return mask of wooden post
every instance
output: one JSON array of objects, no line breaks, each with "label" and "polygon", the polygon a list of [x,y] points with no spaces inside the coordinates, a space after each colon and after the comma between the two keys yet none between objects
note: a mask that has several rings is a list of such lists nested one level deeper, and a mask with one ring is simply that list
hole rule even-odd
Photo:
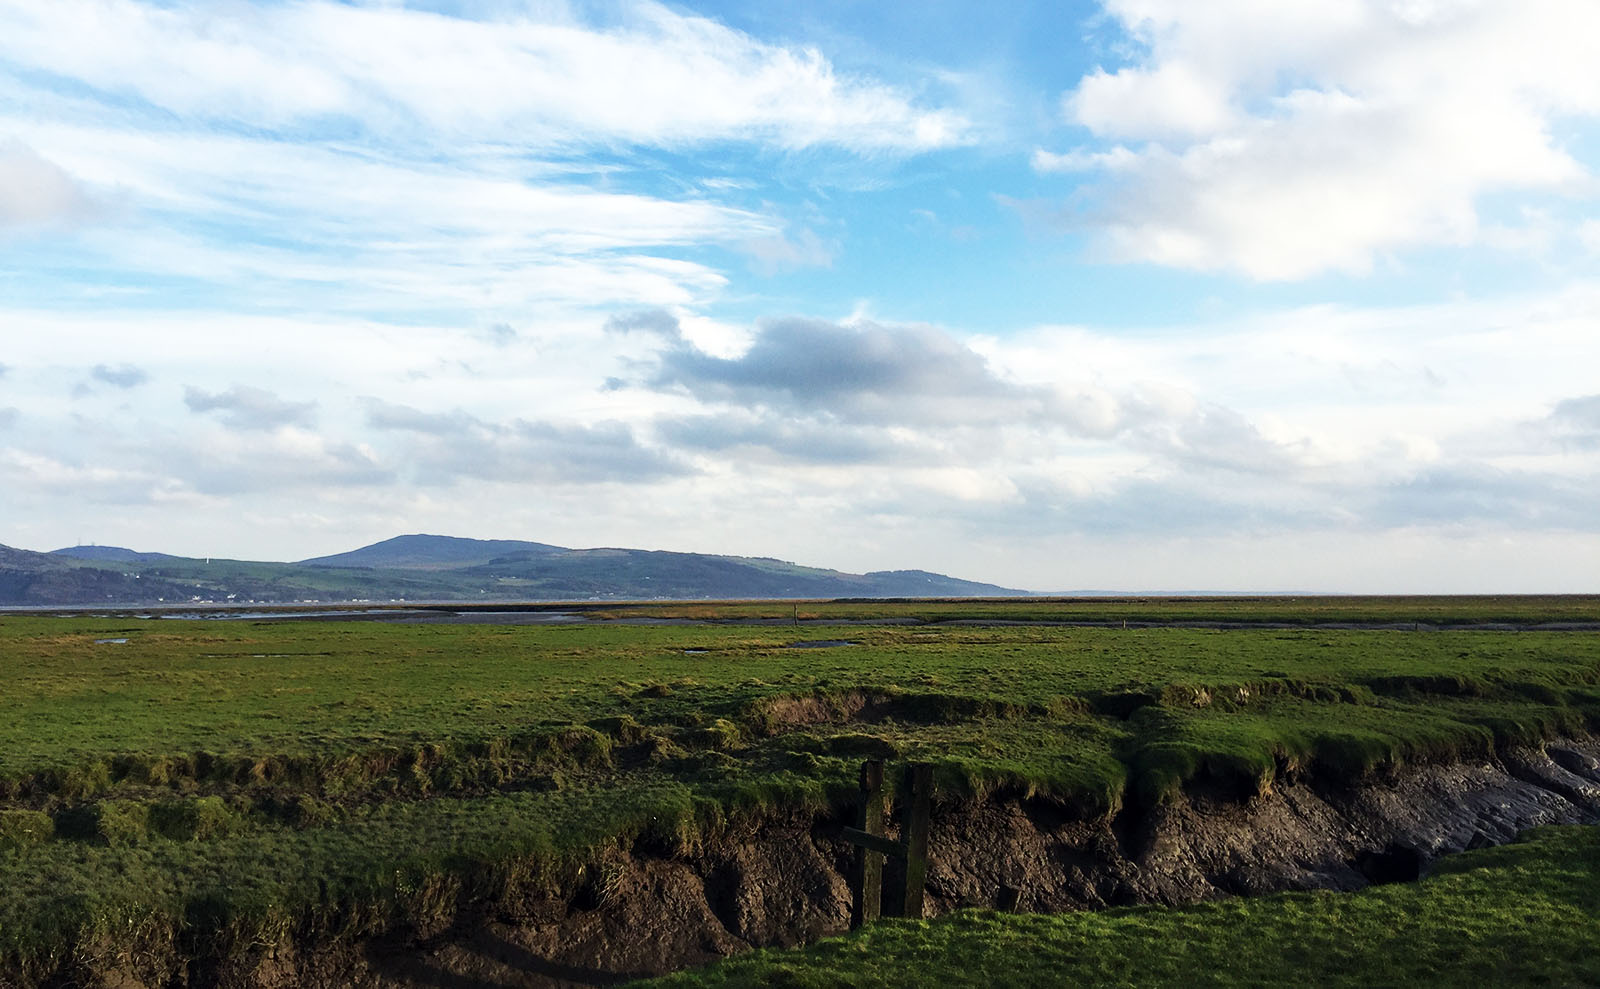
[{"label": "wooden post", "polygon": [[861,772],[861,802],[858,814],[859,827],[844,827],[841,837],[858,848],[852,896],[852,928],[879,917],[881,910],[883,861],[886,855],[903,860],[902,884],[891,901],[891,909],[906,917],[923,918],[927,859],[928,834],[931,812],[932,766],[929,762],[912,764],[906,768],[906,787],[908,791],[900,840],[892,841],[883,835],[884,823],[882,789],[883,764],[881,760],[869,760],[863,764]]},{"label": "wooden post", "polygon": [[909,798],[902,839],[905,850],[905,871],[901,915],[908,918],[919,919],[924,918],[924,894],[926,874],[928,834],[931,811],[932,765],[928,763],[915,763],[908,767]]},{"label": "wooden post", "polygon": [[[852,930],[880,917],[884,854],[862,844],[857,847],[851,918]],[[860,773],[860,802],[857,814],[857,828],[865,835],[882,838],[884,831],[884,807],[882,789],[884,763],[880,760],[869,760],[863,763]]]}]

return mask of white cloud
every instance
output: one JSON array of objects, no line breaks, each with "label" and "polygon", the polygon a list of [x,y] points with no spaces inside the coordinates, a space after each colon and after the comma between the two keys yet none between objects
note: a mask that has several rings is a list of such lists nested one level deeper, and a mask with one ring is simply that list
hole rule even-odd
[{"label": "white cloud", "polygon": [[1600,219],[1593,219],[1583,222],[1580,226],[1578,232],[1580,242],[1586,250],[1592,254],[1600,255]]},{"label": "white cloud", "polygon": [[422,132],[432,141],[511,140],[525,146],[659,145],[754,140],[792,149],[828,145],[864,150],[912,151],[960,143],[969,125],[955,111],[920,108],[909,94],[877,81],[841,76],[816,50],[769,45],[715,22],[642,0],[624,7],[610,26],[586,22],[559,4],[498,5],[494,16],[471,20],[396,6],[313,2],[257,7],[200,4],[169,7],[126,0],[55,0],[51,3],[10,5],[0,13],[0,55],[26,67],[72,78],[110,93],[136,98],[179,116],[286,130],[345,120],[379,133]]},{"label": "white cloud", "polygon": [[1033,165],[1041,171],[1094,170],[1103,176],[1081,221],[1101,231],[1112,257],[1197,269],[1233,269],[1260,280],[1297,279],[1331,269],[1362,273],[1386,252],[1422,245],[1463,245],[1505,238],[1479,217],[1483,197],[1500,192],[1580,193],[1591,175],[1553,133],[1563,118],[1600,116],[1600,8],[1584,0],[1468,0],[1424,4],[1387,0],[1282,4],[1250,0],[1192,3],[1175,0],[1109,0],[1108,9],[1147,50],[1135,65],[1090,74],[1063,100],[1067,119],[1116,144],[1108,151],[1036,152]]},{"label": "white cloud", "polygon": [[0,229],[80,219],[92,215],[97,208],[80,182],[54,162],[48,160],[20,141],[13,138],[0,140]]},{"label": "white cloud", "polygon": [[[614,5],[506,4],[450,16],[399,6],[308,2],[288,4],[161,4],[122,0],[63,0],[47,4],[0,4],[0,72],[12,97],[0,101],[0,136],[16,135],[0,171],[26,171],[28,182],[0,182],[0,225],[40,215],[66,216],[85,202],[81,189],[104,190],[118,202],[116,222],[84,230],[70,243],[80,280],[203,306],[220,291],[239,309],[335,311],[430,319],[445,311],[483,324],[547,322],[603,306],[706,307],[728,283],[704,249],[744,250],[763,271],[829,264],[832,247],[806,228],[787,236],[769,201],[743,208],[744,189],[677,180],[650,157],[659,148],[694,150],[710,145],[841,155],[853,167],[967,140],[962,116],[876,79],[838,73],[818,52],[775,45],[645,0]],[[39,293],[67,288],[56,278],[29,283]]]},{"label": "white cloud", "polygon": [[503,318],[522,316],[518,307],[596,304],[681,305],[703,302],[723,286],[726,277],[698,261],[652,256],[655,249],[744,241],[777,235],[779,224],[758,214],[698,199],[674,200],[623,191],[590,188],[560,170],[506,156],[471,156],[446,163],[413,160],[396,153],[211,134],[151,134],[109,125],[64,124],[15,118],[10,123],[65,166],[97,184],[117,187],[130,212],[122,224],[83,232],[77,247],[109,269],[235,285],[235,300],[282,298],[287,286],[318,307],[391,311],[463,306]]},{"label": "white cloud", "polygon": [[[43,546],[73,541],[78,520],[118,504],[138,531],[159,535],[179,515],[207,539],[185,545],[144,540],[153,549],[274,558],[315,555],[407,529],[720,552],[757,552],[858,570],[911,565],[1034,588],[1121,587],[1365,590],[1578,589],[1596,536],[1591,493],[1600,479],[1592,367],[1600,365],[1600,294],[1583,285],[1554,295],[1391,309],[1310,306],[1211,325],[1119,330],[1048,326],[1011,338],[973,338],[934,328],[801,326],[819,358],[888,341],[922,346],[854,387],[931,405],[942,382],[1001,403],[1006,416],[966,418],[942,414],[848,417],[855,394],[832,395],[772,355],[771,325],[758,324],[747,349],[694,365],[749,386],[702,395],[601,389],[646,344],[658,355],[633,373],[651,375],[663,346],[689,346],[667,314],[653,316],[654,333],[601,333],[563,348],[574,327],[502,348],[475,332],[360,324],[150,313],[141,319],[35,314],[20,322],[6,402],[26,406],[29,429],[3,433],[0,478],[17,531]],[[50,338],[75,337],[112,365],[137,358],[151,379],[92,422],[70,403],[43,404],[36,398],[82,377],[82,364],[50,365]],[[205,392],[199,404],[229,406],[171,420],[184,380],[249,380],[268,394]],[[354,528],[304,527],[297,508],[310,494],[319,511],[360,519]],[[261,430],[226,429],[211,417],[252,412]],[[1372,566],[1368,554],[1399,553],[1393,573]],[[915,375],[922,363],[968,372]],[[774,399],[773,388],[808,396],[804,403]],[[1516,555],[1537,552],[1549,566],[1541,570]],[[318,395],[314,429],[302,397]],[[261,527],[236,529],[239,517],[261,517]]]}]

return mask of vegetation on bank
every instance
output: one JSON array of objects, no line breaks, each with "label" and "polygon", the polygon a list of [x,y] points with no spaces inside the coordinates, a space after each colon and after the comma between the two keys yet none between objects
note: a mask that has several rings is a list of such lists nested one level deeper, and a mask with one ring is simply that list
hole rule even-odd
[{"label": "vegetation on bank", "polygon": [[[234,622],[6,617],[0,629],[0,972],[22,980],[82,970],[108,957],[157,959],[173,951],[224,954],[289,935],[331,940],[388,930],[435,934],[472,909],[512,909],[530,890],[594,885],[606,848],[618,843],[681,850],[755,815],[844,805],[863,756],[933,760],[939,800],[1003,791],[1055,801],[1090,816],[1168,799],[1197,777],[1248,795],[1282,777],[1321,772],[1350,778],[1422,760],[1463,758],[1600,726],[1600,635],[1551,632],[1113,629],[1046,627],[461,626],[339,622]],[[851,644],[794,648],[817,639]]]},{"label": "vegetation on bank", "polygon": [[1600,956],[1590,948],[1600,936],[1600,834],[1592,827],[1538,828],[1513,844],[1443,859],[1422,882],[1374,887],[1355,893],[1310,892],[1232,899],[1178,907],[1137,907],[1050,916],[964,911],[929,921],[884,920],[858,932],[800,949],[756,951],[695,971],[632,984],[637,989],[793,989],[950,987],[1171,986],[1520,986],[1600,985]]}]

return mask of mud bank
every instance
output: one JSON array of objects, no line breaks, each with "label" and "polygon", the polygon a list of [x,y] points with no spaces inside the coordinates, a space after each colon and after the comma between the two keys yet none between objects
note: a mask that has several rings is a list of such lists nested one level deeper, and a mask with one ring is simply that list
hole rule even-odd
[{"label": "mud bank", "polygon": [[[1600,821],[1600,738],[1509,751],[1493,762],[1412,767],[1356,784],[1308,777],[1280,781],[1261,793],[1241,794],[1200,782],[1171,804],[1086,819],[1048,801],[1012,797],[936,807],[930,840],[929,912],[1015,901],[1021,910],[1061,911],[1143,903],[1186,903],[1220,896],[1318,888],[1349,891],[1375,882],[1412,880],[1440,855],[1508,840],[1530,826]],[[687,850],[615,849],[562,890],[530,897],[489,915],[464,911],[446,930],[328,946],[286,940],[225,961],[201,957],[82,973],[61,985],[225,987],[559,987],[604,985],[708,962],[751,947],[799,944],[847,928],[851,850],[839,838],[842,818],[797,814],[750,824]]]}]

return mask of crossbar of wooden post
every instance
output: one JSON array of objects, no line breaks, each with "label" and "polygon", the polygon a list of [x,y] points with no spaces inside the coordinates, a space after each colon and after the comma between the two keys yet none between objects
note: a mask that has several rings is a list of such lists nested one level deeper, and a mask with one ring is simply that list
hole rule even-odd
[{"label": "crossbar of wooden post", "polygon": [[902,842],[847,826],[842,832],[842,838],[864,850],[885,856],[904,859],[907,853]]}]

